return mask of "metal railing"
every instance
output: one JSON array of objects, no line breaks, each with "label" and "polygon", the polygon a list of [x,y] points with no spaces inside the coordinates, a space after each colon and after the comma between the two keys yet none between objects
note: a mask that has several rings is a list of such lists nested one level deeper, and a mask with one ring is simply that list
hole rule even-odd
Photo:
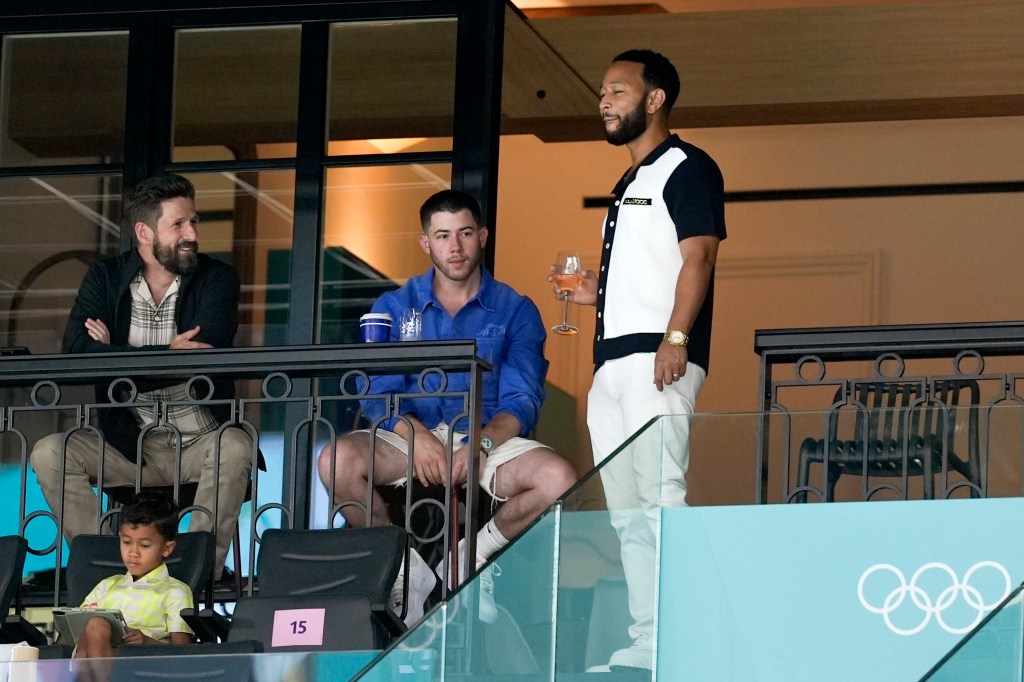
[{"label": "metal railing", "polygon": [[[989,478],[995,460],[1011,462],[1005,469],[1020,469],[1024,451],[1019,409],[1024,402],[1024,322],[760,330],[755,332],[755,350],[760,356],[761,425],[757,435],[756,502],[833,501],[838,478],[858,480],[859,489],[847,485],[843,499],[907,499],[912,497],[1007,496],[1024,494],[1024,475],[1012,482],[1007,476]],[[809,421],[799,413],[811,410],[825,411]]]},{"label": "metal railing", "polygon": [[[0,462],[7,468],[18,467],[18,529],[23,536],[38,535],[38,524],[53,523],[53,541],[28,548],[32,555],[52,558],[55,572],[53,602],[59,604],[62,557],[61,520],[52,509],[27,507],[32,479],[29,455],[38,437],[77,430],[92,431],[99,411],[112,408],[106,397],[92,396],[96,382],[112,382],[130,393],[131,400],[113,407],[136,405],[136,380],[178,380],[189,385],[190,400],[174,404],[230,407],[230,424],[245,429],[253,437],[252,514],[241,534],[249,549],[247,591],[251,594],[260,526],[279,514],[281,527],[296,529],[339,526],[339,508],[347,504],[372,505],[372,500],[331,503],[314,518],[310,492],[317,489],[315,462],[319,449],[358,422],[361,401],[380,400],[386,416],[400,415],[403,401],[419,397],[461,401],[471,443],[478,442],[482,373],[490,368],[476,356],[475,342],[461,341],[168,351],[149,351],[62,355],[14,356],[0,358]],[[413,501],[411,486],[407,486],[404,512],[406,528],[417,543],[443,541],[444,552],[452,550],[452,534],[459,531],[458,499],[449,482],[441,500]],[[367,393],[369,376],[384,374],[419,375],[421,393],[373,396]],[[434,508],[442,523],[441,532],[423,536],[413,522],[413,512],[424,504]],[[475,535],[477,489],[470,485],[465,493],[466,513],[462,532],[471,544]],[[282,474],[280,490],[260,490],[261,477],[269,476],[256,466],[262,455],[270,472]],[[213,381],[235,381],[236,398],[213,400]],[[97,532],[114,513],[103,496],[97,498]],[[468,375],[468,390],[451,390],[448,378],[461,373]],[[158,426],[166,419],[165,406],[147,401],[159,416]],[[437,375],[436,387],[426,392],[422,377]],[[470,480],[475,480],[476,459],[469,457]],[[95,482],[96,489],[103,489],[103,481]],[[192,513],[213,513],[199,508]]]}]

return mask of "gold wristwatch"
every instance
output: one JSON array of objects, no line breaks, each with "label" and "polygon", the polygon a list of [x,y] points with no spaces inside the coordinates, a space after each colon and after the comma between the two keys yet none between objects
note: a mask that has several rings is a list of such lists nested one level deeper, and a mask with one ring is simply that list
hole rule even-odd
[{"label": "gold wristwatch", "polygon": [[670,330],[665,333],[664,340],[668,342],[671,345],[679,347],[684,347],[688,345],[689,337],[685,332],[678,330]]}]

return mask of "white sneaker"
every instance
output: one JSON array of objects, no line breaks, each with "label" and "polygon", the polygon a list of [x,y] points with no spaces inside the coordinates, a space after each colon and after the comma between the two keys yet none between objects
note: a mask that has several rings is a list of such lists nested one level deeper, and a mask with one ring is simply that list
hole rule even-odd
[{"label": "white sneaker", "polygon": [[494,582],[494,578],[501,575],[501,568],[496,564],[492,563],[484,568],[479,575],[478,581],[480,592],[480,619],[485,623],[494,623],[498,617],[498,613],[495,601],[494,594],[495,587]]},{"label": "white sneaker", "polygon": [[653,666],[653,649],[648,646],[639,646],[635,643],[633,646],[615,651],[610,658],[609,665],[613,671],[618,667],[651,670]]},{"label": "white sneaker", "polygon": [[405,603],[404,588],[404,563],[396,580],[391,589],[389,597],[389,607],[397,616],[401,617],[403,608]]},{"label": "white sneaker", "polygon": [[[415,549],[410,549],[410,561],[412,568],[409,578],[409,597],[407,605],[407,611],[403,619],[407,626],[411,627],[423,618],[424,612],[424,604],[436,584],[436,577],[430,568]],[[404,583],[405,566],[404,561],[390,593],[390,602],[392,610],[400,617],[402,609],[406,604],[403,581]]]},{"label": "white sneaker", "polygon": [[[479,576],[478,581],[480,592],[480,619],[484,622],[489,624],[495,622],[498,617],[494,596],[494,577],[501,575],[501,568],[494,563],[483,569]],[[462,574],[465,564],[466,548],[467,544],[465,538],[459,540],[458,549],[458,565],[460,572],[460,584],[466,580],[466,576]],[[447,583],[450,575],[447,566],[447,556],[437,566],[435,571],[439,578]],[[449,588],[454,589],[459,586],[453,586],[449,584]]]}]

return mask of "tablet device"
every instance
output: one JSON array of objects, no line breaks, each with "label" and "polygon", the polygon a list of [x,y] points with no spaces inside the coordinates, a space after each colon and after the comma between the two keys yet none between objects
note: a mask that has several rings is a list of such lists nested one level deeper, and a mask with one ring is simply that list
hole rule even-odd
[{"label": "tablet device", "polygon": [[101,617],[105,619],[111,624],[112,632],[111,643],[115,645],[120,644],[128,626],[120,610],[114,609],[80,608],[62,607],[53,610],[54,623],[62,641],[76,647],[79,638],[88,620],[95,617]]}]

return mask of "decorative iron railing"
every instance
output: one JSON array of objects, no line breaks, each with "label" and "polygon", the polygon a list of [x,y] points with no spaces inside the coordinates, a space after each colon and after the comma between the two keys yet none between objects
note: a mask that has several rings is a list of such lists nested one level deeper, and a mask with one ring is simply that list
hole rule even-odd
[{"label": "decorative iron railing", "polygon": [[[369,400],[381,401],[386,415],[399,415],[402,401],[424,397],[460,401],[469,431],[469,442],[478,442],[482,375],[489,367],[476,356],[474,341],[453,341],[172,351],[149,351],[67,355],[11,356],[0,358],[0,465],[18,471],[17,511],[19,533],[30,538],[30,553],[38,557],[52,557],[55,572],[53,602],[59,603],[63,551],[61,537],[62,520],[53,510],[26,506],[33,480],[29,456],[36,441],[49,433],[82,430],[93,433],[98,412],[113,406],[93,395],[95,382],[113,382],[132,397],[114,406],[143,405],[154,407],[159,426],[165,423],[167,404],[137,402],[137,378],[186,381],[191,399],[174,404],[229,407],[230,422],[253,435],[252,515],[240,530],[249,549],[246,575],[253,576],[260,529],[269,519],[284,528],[336,527],[340,523],[339,507],[349,504],[372,505],[372,500],[347,500],[315,510],[310,497],[322,486],[316,478],[316,457],[321,448],[360,421],[360,406]],[[452,549],[452,534],[459,531],[460,516],[452,511],[459,501],[450,483],[434,499],[414,500],[412,487],[405,487],[404,522],[417,543],[440,542],[447,553]],[[369,396],[366,378],[382,374],[420,375],[421,394]],[[429,507],[439,527],[426,533],[414,521],[414,511]],[[212,399],[214,381],[233,380],[237,396],[230,399]],[[97,498],[97,531],[115,513],[102,495]],[[466,514],[461,532],[472,544],[477,520],[474,513]],[[40,534],[38,525],[52,524],[51,540],[33,545],[31,538]],[[467,390],[452,390],[448,380],[457,373],[468,376]],[[477,489],[470,485],[463,495],[467,510],[476,510]],[[278,490],[260,489],[263,478],[281,482]],[[433,389],[427,391],[421,378],[437,374]],[[469,480],[475,480],[476,459],[469,458]],[[256,467],[260,458],[266,459],[267,473]],[[194,508],[193,513],[213,513]]]},{"label": "decorative iron railing", "polygon": [[1024,494],[1024,428],[1020,406],[1024,403],[1024,322],[760,330],[755,333],[755,351],[760,355],[761,427],[757,437],[756,498],[757,503],[847,500],[1012,496]]}]

